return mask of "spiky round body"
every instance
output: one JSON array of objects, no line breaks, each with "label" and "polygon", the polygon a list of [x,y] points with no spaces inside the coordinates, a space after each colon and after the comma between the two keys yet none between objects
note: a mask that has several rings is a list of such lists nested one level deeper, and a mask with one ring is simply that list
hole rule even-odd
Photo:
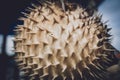
[{"label": "spiky round body", "polygon": [[31,80],[35,79],[42,80],[66,80],[64,79],[71,80],[89,80],[91,77],[91,80],[98,79],[96,80],[103,78],[102,75],[103,77],[104,70],[111,61],[108,57],[111,56],[111,50],[107,49],[107,45],[105,44],[109,44],[109,37],[110,35],[108,33],[109,29],[107,29],[106,25],[101,22],[101,16],[94,15],[90,15],[81,7],[77,5],[76,4],[76,8],[75,8],[68,4],[64,4],[67,6],[68,10],[64,11],[58,6],[54,3],[41,3],[43,4],[38,7],[37,7],[31,11],[29,15],[26,15],[27,18],[20,18],[23,20],[24,24],[22,25],[18,25],[17,29],[15,30],[16,32],[15,41],[14,39],[15,44],[16,60],[19,64],[18,63],[20,70],[24,71],[24,75],[28,75]]}]

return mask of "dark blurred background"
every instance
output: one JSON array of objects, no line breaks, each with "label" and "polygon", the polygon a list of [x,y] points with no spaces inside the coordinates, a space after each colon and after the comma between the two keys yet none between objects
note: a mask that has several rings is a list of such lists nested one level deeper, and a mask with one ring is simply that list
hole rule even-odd
[{"label": "dark blurred background", "polygon": [[[11,50],[15,50],[13,48],[13,37],[14,33],[13,31],[14,27],[18,24],[20,24],[23,22],[18,21],[18,19],[20,16],[24,16],[20,13],[23,12],[29,5],[30,7],[31,3],[37,3],[37,0],[0,0],[0,80],[18,80],[19,73],[19,69],[17,69],[17,65],[14,60],[14,52]],[[120,0],[80,0],[83,2],[84,6],[91,5],[93,5],[93,9],[94,8],[98,9],[99,13],[102,14],[103,14],[103,21],[105,21],[109,20],[108,25],[108,26],[112,28],[111,34],[113,35],[112,40],[112,44],[116,49],[120,50],[120,18]],[[119,76],[118,78],[111,80],[120,80]],[[114,74],[117,75],[119,74]],[[117,52],[116,54],[118,54]]]}]

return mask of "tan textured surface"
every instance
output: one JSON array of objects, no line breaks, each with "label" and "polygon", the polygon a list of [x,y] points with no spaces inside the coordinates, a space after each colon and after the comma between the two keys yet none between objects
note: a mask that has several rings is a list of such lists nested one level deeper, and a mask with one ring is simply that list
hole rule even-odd
[{"label": "tan textured surface", "polygon": [[89,65],[90,65],[96,69],[99,70],[104,67],[97,62],[97,61],[102,60],[100,61],[105,61],[105,63],[109,63],[110,60],[106,57],[111,54],[108,54],[110,50],[106,48],[106,43],[110,42],[108,40],[110,35],[108,33],[109,29],[107,29],[106,25],[101,22],[101,16],[96,15],[90,16],[89,15],[85,10],[78,6],[77,5],[77,9],[73,10],[68,10],[65,12],[60,8],[54,4],[53,3],[51,4],[46,4],[42,6],[40,6],[30,12],[30,14],[25,14],[27,18],[19,18],[24,21],[24,25],[18,25],[16,31],[15,29],[16,33],[15,40],[14,39],[15,44],[16,60],[19,64],[20,69],[23,71],[25,75],[30,75],[31,79],[32,80],[38,75],[40,80],[44,79],[44,77],[48,76],[48,80],[53,80],[58,77],[62,77],[63,80],[67,78],[72,78],[70,79],[74,80],[76,76],[75,76],[74,72],[79,74],[78,75],[82,78],[84,78],[84,69],[88,70],[89,75],[97,78],[101,78],[101,75],[94,72],[93,71]]}]

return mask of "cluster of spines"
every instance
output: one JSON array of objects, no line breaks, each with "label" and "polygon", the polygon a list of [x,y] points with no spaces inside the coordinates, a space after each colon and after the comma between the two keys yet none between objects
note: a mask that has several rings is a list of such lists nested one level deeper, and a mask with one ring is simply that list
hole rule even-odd
[{"label": "cluster of spines", "polygon": [[107,64],[112,61],[110,61],[107,56],[110,56],[109,52],[114,50],[108,49],[106,47],[106,43],[110,42],[108,41],[110,36],[108,33],[109,29],[102,23],[101,22],[101,17],[97,16],[89,16],[89,15],[86,11],[79,7],[77,7],[77,9],[73,11],[67,11],[65,12],[58,8],[55,4],[51,3],[52,4],[45,4],[41,6],[37,7],[35,5],[35,8],[37,8],[32,10],[29,15],[25,14],[27,18],[20,18],[24,21],[24,25],[18,25],[17,29],[15,30],[17,34],[16,33],[15,42],[15,49],[17,61],[19,66],[21,70],[23,70],[25,75],[28,75],[32,79],[37,78],[42,79],[46,78],[55,80],[53,79],[60,77],[64,80],[65,79],[71,79],[73,80],[78,78],[75,78],[79,75],[81,79],[86,79],[87,76],[91,76],[94,80],[96,78],[101,79],[103,75],[98,73],[100,73],[105,72],[101,70],[104,69],[105,65],[101,63],[102,61]]}]

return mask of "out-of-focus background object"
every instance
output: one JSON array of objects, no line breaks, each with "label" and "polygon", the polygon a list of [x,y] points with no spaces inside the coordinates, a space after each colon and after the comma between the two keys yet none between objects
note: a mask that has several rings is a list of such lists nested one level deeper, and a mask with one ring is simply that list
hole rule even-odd
[{"label": "out-of-focus background object", "polygon": [[[19,71],[13,57],[14,57],[14,53],[12,52],[13,48],[13,37],[14,33],[13,31],[14,27],[18,24],[19,24],[23,23],[17,20],[20,16],[24,16],[20,13],[23,11],[32,3],[37,3],[37,0],[1,0],[0,3],[0,80],[18,80],[19,76]],[[119,23],[120,19],[120,0],[81,0],[83,5],[93,9],[99,9],[97,10],[101,13],[99,14],[103,14],[103,21],[105,21],[109,20],[108,24],[109,25],[107,26],[112,28],[111,33],[113,36],[111,41],[113,45],[116,49],[120,50],[120,21]],[[112,80],[120,80],[120,71],[114,69],[118,69],[119,67],[119,65],[117,64],[108,69],[108,71],[114,70],[114,73],[110,72],[112,74],[107,74],[109,75],[114,74],[114,77],[115,79],[112,78]],[[117,55],[119,54],[117,53],[116,53]],[[117,78],[116,76],[117,74]],[[115,72],[116,71],[118,72]]]},{"label": "out-of-focus background object", "polygon": [[105,21],[109,20],[107,24],[109,25],[107,26],[112,28],[111,33],[113,36],[112,37],[112,41],[111,41],[114,47],[118,49],[119,51],[120,49],[120,0],[105,0],[101,6],[99,7],[99,11],[102,15],[103,13],[103,20]]}]

